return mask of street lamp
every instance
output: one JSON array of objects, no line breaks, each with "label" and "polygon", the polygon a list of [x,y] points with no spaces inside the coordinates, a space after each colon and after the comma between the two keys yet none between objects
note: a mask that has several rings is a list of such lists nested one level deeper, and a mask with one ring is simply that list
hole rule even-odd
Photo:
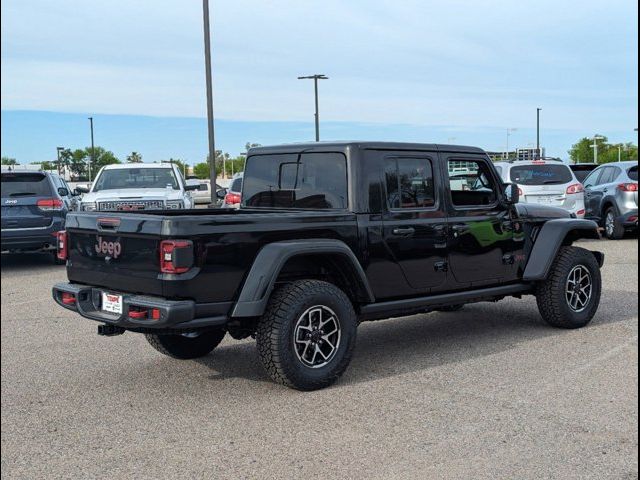
[{"label": "street lamp", "polygon": [[62,147],[58,146],[60,147],[56,147],[57,153],[57,166],[58,174],[62,173],[61,172],[61,165],[60,152],[64,150],[65,148],[66,147]]},{"label": "street lamp", "polygon": [[540,143],[540,114],[541,108],[537,108],[537,122],[536,126],[537,130],[536,129],[537,134],[536,151],[536,159],[540,159],[541,154]]},{"label": "street lamp", "polygon": [[301,80],[304,79],[314,79],[315,104],[315,138],[316,142],[319,142],[319,120],[318,97],[318,80],[322,80],[329,79],[326,75],[322,74],[313,74],[315,75],[297,77]]},{"label": "street lamp", "polygon": [[209,157],[210,179],[212,194],[212,204],[216,201],[217,195],[217,176],[215,164],[215,145],[214,124],[213,101],[212,73],[211,62],[210,24],[209,5],[208,0],[203,0],[203,14],[204,36],[205,69],[206,83],[207,111],[208,140],[209,144]]},{"label": "street lamp", "polygon": [[593,139],[594,143],[590,146],[594,148],[594,163],[598,164],[598,147],[597,140],[603,139],[606,138],[597,134],[593,136]]},{"label": "street lamp", "polygon": [[509,140],[512,133],[518,130],[517,128],[507,128],[507,139],[506,148],[505,157],[508,161],[509,157]]},{"label": "street lamp", "polygon": [[90,124],[91,147],[91,151],[90,160],[88,166],[88,177],[90,183],[91,181],[91,164],[95,162],[95,155],[94,138],[93,117],[88,117]]}]

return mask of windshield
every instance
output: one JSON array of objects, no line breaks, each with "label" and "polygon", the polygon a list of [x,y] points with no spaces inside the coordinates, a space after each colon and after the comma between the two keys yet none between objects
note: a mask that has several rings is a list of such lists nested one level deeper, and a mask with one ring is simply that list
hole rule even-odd
[{"label": "windshield", "polygon": [[316,209],[343,209],[347,207],[347,169],[345,155],[338,153],[306,153],[304,154],[254,155],[248,158],[243,179],[243,199],[245,206],[257,207]]},{"label": "windshield", "polygon": [[5,174],[3,173],[1,177],[1,198],[9,197],[32,196],[51,196],[51,186],[45,175],[39,173],[27,174]]},{"label": "windshield", "polygon": [[171,168],[162,168],[135,168],[107,169],[103,170],[93,187],[93,193],[104,190],[123,189],[129,189],[170,188],[178,191],[179,186],[176,178]]},{"label": "windshield", "polygon": [[533,165],[515,166],[510,170],[511,181],[520,185],[542,185],[563,184],[570,183],[573,179],[571,171],[566,165],[541,164],[543,165]]}]

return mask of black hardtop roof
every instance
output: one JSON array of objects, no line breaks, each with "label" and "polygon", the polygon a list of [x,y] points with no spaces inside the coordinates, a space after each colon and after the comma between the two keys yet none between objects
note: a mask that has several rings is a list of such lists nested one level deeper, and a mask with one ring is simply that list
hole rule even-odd
[{"label": "black hardtop roof", "polygon": [[251,148],[248,153],[249,155],[283,153],[316,152],[340,151],[345,152],[348,150],[365,150],[369,149],[382,150],[395,150],[418,151],[422,150],[464,153],[486,153],[483,149],[476,147],[456,145],[398,142],[351,141],[329,141],[325,142],[311,142],[284,144]]}]

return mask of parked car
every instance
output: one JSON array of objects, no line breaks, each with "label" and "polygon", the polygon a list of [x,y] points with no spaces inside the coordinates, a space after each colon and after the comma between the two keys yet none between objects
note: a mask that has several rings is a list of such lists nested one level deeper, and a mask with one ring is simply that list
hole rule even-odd
[{"label": "parked car", "polygon": [[586,217],[597,222],[604,228],[606,237],[610,239],[621,239],[628,230],[637,230],[638,226],[638,161],[627,161],[623,162],[604,164],[595,169],[584,181],[586,200]]},{"label": "parked car", "polygon": [[[193,190],[192,195],[195,204],[210,204],[211,202],[210,180],[190,179],[186,181],[188,185],[196,185],[197,189]],[[222,203],[227,191],[228,190],[217,184],[217,199],[216,204],[220,205]]]},{"label": "parked car", "polygon": [[226,193],[222,204],[222,208],[232,208],[239,209],[241,204],[242,198],[242,191],[243,173],[237,173],[234,177],[227,192]]},{"label": "parked car", "polygon": [[167,210],[190,209],[194,204],[190,193],[197,189],[198,185],[187,185],[178,167],[174,164],[152,164],[132,163],[126,164],[107,165],[101,169],[93,182],[90,190],[80,187],[76,187],[76,193],[84,193],[80,207],[81,211],[114,211],[137,210]]},{"label": "parked car", "polygon": [[594,163],[575,163],[569,165],[575,176],[577,180],[582,184],[586,178],[594,169],[598,167],[598,164]]},{"label": "parked car", "polygon": [[[365,143],[314,143],[249,149],[242,184],[242,208],[146,213],[112,212],[95,215],[77,211],[68,215],[66,235],[58,253],[67,260],[68,282],[54,285],[52,293],[56,303],[100,324],[97,333],[114,336],[128,331],[144,333],[150,344],[161,353],[181,360],[210,354],[228,332],[235,340],[255,336],[262,365],[274,381],[301,390],[314,390],[334,383],[346,369],[353,353],[359,322],[439,310],[454,311],[466,303],[535,295],[543,318],[552,326],[574,329],[588,324],[596,312],[600,300],[603,254],[570,245],[579,238],[599,238],[597,225],[592,221],[572,218],[566,210],[539,205],[519,205],[516,185],[504,185],[485,152],[473,147],[373,142]],[[466,188],[448,177],[450,163],[464,163]]]},{"label": "parked car", "polygon": [[584,186],[579,182],[569,166],[559,161],[535,160],[537,161],[523,161],[499,162],[495,164],[503,180],[508,183],[516,183],[519,188],[521,202],[539,204],[563,208],[578,218],[583,218],[585,214]]},{"label": "parked car", "polygon": [[48,251],[52,253],[54,260],[58,262],[56,251],[56,238],[57,232],[64,230],[66,213],[73,209],[73,203],[74,199],[65,180],[56,174],[36,171],[16,171],[8,172],[2,171],[1,176],[1,200],[2,204],[1,219],[1,248],[3,252]]}]

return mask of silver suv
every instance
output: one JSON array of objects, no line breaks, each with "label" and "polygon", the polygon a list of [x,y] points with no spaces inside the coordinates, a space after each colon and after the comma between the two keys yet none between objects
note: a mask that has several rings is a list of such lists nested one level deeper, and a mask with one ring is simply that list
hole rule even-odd
[{"label": "silver suv", "polygon": [[593,171],[584,181],[586,201],[586,217],[597,221],[605,230],[606,237],[610,239],[619,239],[623,237],[626,230],[638,229],[638,164],[635,160],[626,162],[612,163],[602,165]]},{"label": "silver suv", "polygon": [[505,183],[513,183],[518,185],[521,202],[547,205],[562,208],[573,214],[578,218],[583,218],[585,214],[585,203],[583,186],[577,179],[569,166],[559,161],[553,160],[548,161],[541,160],[533,161],[497,162],[495,166]]}]

